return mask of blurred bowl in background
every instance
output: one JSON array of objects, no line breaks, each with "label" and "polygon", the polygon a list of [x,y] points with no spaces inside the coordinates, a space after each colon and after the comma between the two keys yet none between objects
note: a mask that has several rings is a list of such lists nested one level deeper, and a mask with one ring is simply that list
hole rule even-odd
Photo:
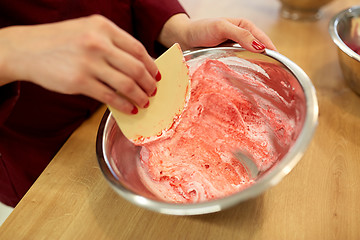
[{"label": "blurred bowl in background", "polygon": [[334,0],[279,0],[281,3],[280,15],[285,18],[295,20],[317,20],[322,17],[321,16],[321,8],[332,1]]},{"label": "blurred bowl in background", "polygon": [[[286,84],[286,89],[291,89],[294,93],[294,102],[297,107],[293,110],[297,117],[291,144],[285,146],[276,163],[256,178],[253,184],[240,191],[219,199],[190,203],[177,203],[165,201],[156,196],[143,181],[139,170],[141,146],[136,146],[123,135],[109,111],[105,113],[99,127],[96,144],[96,149],[99,165],[106,179],[118,194],[130,202],[143,208],[166,214],[177,215],[195,215],[221,211],[249,199],[254,198],[279,182],[294,168],[305,152],[311,140],[317,124],[318,114],[318,105],[314,87],[311,81],[301,68],[287,58],[275,51],[267,50],[265,54],[250,53],[239,47],[228,47],[208,48],[184,52],[184,57],[191,69],[205,59],[218,59],[228,55],[233,58],[250,59],[267,62],[270,66],[274,64],[293,76]],[[286,79],[270,79],[271,84],[277,85],[279,90],[284,89]]]},{"label": "blurred bowl in background", "polygon": [[358,35],[351,34],[354,19],[360,20],[360,6],[355,6],[342,11],[333,17],[330,22],[329,27],[329,32],[332,39],[338,48],[338,55],[339,61],[342,71],[344,78],[350,88],[355,92],[360,95],[360,55],[355,52],[360,46],[360,32],[358,32]]}]

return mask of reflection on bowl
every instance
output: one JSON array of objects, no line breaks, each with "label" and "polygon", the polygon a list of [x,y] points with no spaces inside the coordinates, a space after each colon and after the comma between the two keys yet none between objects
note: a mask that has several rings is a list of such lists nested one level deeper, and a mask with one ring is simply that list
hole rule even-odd
[{"label": "reflection on bowl", "polygon": [[316,20],[320,18],[321,16],[321,8],[332,1],[334,0],[279,0],[281,3],[281,8],[280,12],[281,16],[288,19],[297,20]]},{"label": "reflection on bowl", "polygon": [[339,61],[342,71],[345,80],[350,88],[355,92],[360,95],[360,55],[355,52],[360,46],[360,35],[352,36],[351,32],[353,19],[360,18],[360,6],[356,6],[342,11],[332,18],[329,25],[329,32],[332,39],[338,48],[338,53]]},{"label": "reflection on bowl", "polygon": [[[116,192],[129,201],[141,207],[162,213],[177,215],[193,215],[217,212],[259,195],[267,189],[276,184],[293,169],[302,156],[311,140],[317,124],[318,106],[314,88],[310,80],[302,70],[290,60],[278,53],[267,49],[265,54],[258,54],[250,53],[241,48],[233,46],[203,49],[184,52],[184,56],[190,67],[190,71],[205,59],[218,59],[230,56],[230,64],[237,59],[264,62],[271,68],[271,64],[281,68],[293,77],[286,79],[272,79],[270,74],[270,84],[266,87],[277,89],[277,93],[281,99],[281,94],[285,94],[284,88],[291,89],[294,106],[292,115],[296,116],[294,128],[290,134],[292,140],[289,144],[277,149],[281,149],[276,162],[256,178],[253,183],[246,188],[229,195],[214,199],[204,201],[181,203],[167,201],[159,197],[143,178],[144,169],[140,169],[142,162],[140,158],[141,146],[136,146],[124,137],[111,115],[107,110],[99,127],[97,139],[97,152],[99,164],[105,177]],[[263,74],[255,70],[254,75]],[[281,145],[274,140],[274,146]],[[237,70],[243,71],[244,67]]]}]

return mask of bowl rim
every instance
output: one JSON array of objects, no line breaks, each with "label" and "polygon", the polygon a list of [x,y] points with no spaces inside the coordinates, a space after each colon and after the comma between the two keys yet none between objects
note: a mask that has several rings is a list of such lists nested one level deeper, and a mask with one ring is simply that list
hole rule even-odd
[{"label": "bowl rim", "polygon": [[357,12],[359,17],[360,17],[360,6],[355,6],[345,9],[334,16],[330,19],[328,31],[333,41],[338,47],[340,49],[346,54],[350,57],[358,61],[360,61],[360,55],[355,53],[350,47],[348,47],[338,34],[337,27],[339,23],[339,21],[345,17],[351,17],[355,16],[353,12]]},{"label": "bowl rim", "polygon": [[[288,58],[272,50],[266,49],[264,54],[282,63],[295,76],[303,90],[306,102],[306,114],[302,130],[297,139],[289,151],[279,163],[274,166],[272,170],[263,176],[250,187],[227,197],[198,203],[182,204],[170,203],[149,199],[132,192],[120,184],[112,173],[111,166],[104,152],[104,132],[115,122],[112,117],[110,112],[107,110],[104,115],[99,127],[96,143],[96,149],[99,165],[105,177],[115,191],[124,198],[130,202],[141,207],[160,213],[172,215],[197,215],[217,212],[226,209],[246,200],[251,199],[259,195],[269,188],[280,182],[296,165],[304,154],[307,148],[310,143],[318,124],[318,104],[315,89],[310,79],[302,69]],[[217,47],[184,51],[184,57],[190,54],[199,53],[202,51],[236,49],[245,50],[236,44],[230,47]]]}]

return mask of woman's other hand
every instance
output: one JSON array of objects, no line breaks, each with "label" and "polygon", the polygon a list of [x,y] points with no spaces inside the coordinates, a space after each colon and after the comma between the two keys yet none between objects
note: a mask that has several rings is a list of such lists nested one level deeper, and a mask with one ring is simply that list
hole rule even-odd
[{"label": "woman's other hand", "polygon": [[197,20],[190,20],[186,14],[177,14],[170,18],[166,23],[163,28],[159,38],[159,41],[166,46],[170,46],[175,42],[179,42],[183,50],[195,47],[209,47],[218,45],[228,40],[231,40],[238,43],[247,50],[254,52],[263,52],[265,48],[276,50],[274,45],[268,36],[251,22],[245,19],[237,18],[213,18]]}]

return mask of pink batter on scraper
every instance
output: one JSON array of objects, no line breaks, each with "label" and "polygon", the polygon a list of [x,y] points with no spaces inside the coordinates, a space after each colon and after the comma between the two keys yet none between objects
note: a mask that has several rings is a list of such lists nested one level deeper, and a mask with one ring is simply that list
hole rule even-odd
[{"label": "pink batter on scraper", "polygon": [[250,154],[255,161],[259,169],[263,172],[270,168],[289,148],[293,144],[295,136],[294,130],[299,118],[299,112],[296,108],[296,97],[293,89],[286,79],[294,78],[288,71],[276,64],[257,61],[244,61],[252,66],[237,66],[235,70],[220,60],[206,60],[191,73],[191,94],[183,113],[173,128],[168,130],[172,133],[149,142],[137,143],[142,146],[140,155],[141,161],[139,172],[143,182],[156,196],[168,202],[185,203],[199,202],[223,197],[246,188],[254,182],[240,162],[234,157],[233,152],[240,149]]}]

